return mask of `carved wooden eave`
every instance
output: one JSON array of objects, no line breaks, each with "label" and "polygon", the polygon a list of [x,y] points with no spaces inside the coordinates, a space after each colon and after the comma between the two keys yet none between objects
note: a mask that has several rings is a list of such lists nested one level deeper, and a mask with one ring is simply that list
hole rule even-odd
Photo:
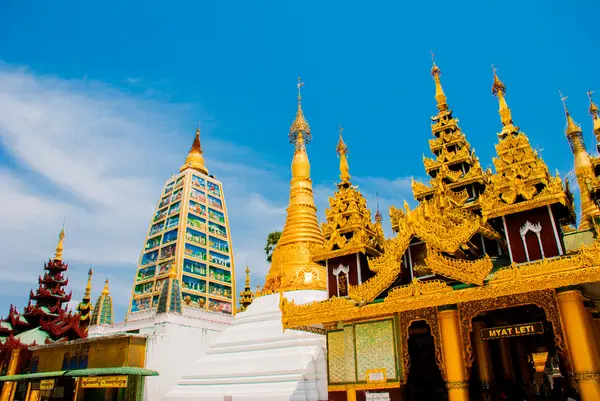
[{"label": "carved wooden eave", "polygon": [[467,260],[452,258],[442,254],[458,254],[462,246],[468,243],[475,234],[481,234],[489,238],[499,240],[503,237],[478,216],[466,210],[452,205],[448,205],[442,209],[438,203],[438,199],[422,202],[413,212],[405,204],[406,212],[390,207],[393,222],[398,232],[395,237],[386,241],[384,255],[369,260],[369,268],[377,274],[364,283],[349,287],[349,298],[361,305],[372,301],[394,283],[401,271],[401,259],[408,247],[413,237],[417,237],[428,245],[427,268],[437,274],[469,284],[481,285],[493,268],[491,260],[488,256],[475,260]]},{"label": "carved wooden eave", "polygon": [[284,328],[331,323],[340,321],[349,322],[383,317],[406,311],[501,297],[508,296],[516,296],[531,292],[596,282],[600,276],[600,242],[596,241],[592,246],[584,247],[576,254],[518,265],[514,264],[498,270],[485,285],[460,289],[454,289],[441,281],[425,282],[415,281],[405,286],[401,286],[391,290],[383,302],[358,305],[350,298],[334,298],[324,301],[301,305],[285,300],[281,305]]},{"label": "carved wooden eave", "polygon": [[325,240],[324,244],[313,252],[312,261],[317,262],[332,258],[361,252],[373,257],[381,256],[384,249],[384,234],[382,228],[377,224],[371,221],[371,213],[366,204],[366,200],[359,190],[347,183],[341,183],[333,197],[328,198],[330,207],[325,211],[327,221],[321,227]]}]

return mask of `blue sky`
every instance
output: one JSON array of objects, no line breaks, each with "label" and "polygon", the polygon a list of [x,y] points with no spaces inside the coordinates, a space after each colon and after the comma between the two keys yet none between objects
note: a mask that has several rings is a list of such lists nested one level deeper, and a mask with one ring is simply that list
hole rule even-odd
[{"label": "blue sky", "polygon": [[209,169],[223,181],[229,210],[238,272],[247,261],[253,271],[253,282],[260,281],[268,268],[263,255],[263,237],[284,224],[292,146],[287,143],[287,132],[295,113],[296,76],[303,78],[304,109],[314,135],[309,151],[320,217],[337,180],[336,133],[341,123],[350,152],[351,172],[374,208],[376,191],[380,194],[382,209],[410,197],[410,176],[423,177],[422,154],[428,154],[429,118],[436,113],[429,50],[435,52],[449,104],[484,166],[490,165],[500,124],[496,101],[490,93],[492,62],[508,88],[507,98],[515,121],[542,152],[552,171],[569,172],[573,163],[564,134],[564,115],[557,90],[562,89],[574,118],[582,125],[589,149],[595,149],[585,91],[596,90],[600,102],[600,47],[595,20],[600,13],[598,1],[572,1],[436,2],[211,2],[105,1],[97,5],[86,2],[25,2],[6,0],[0,3],[0,201],[0,228],[3,232],[0,295],[0,315],[5,315],[11,302],[22,308],[45,259],[52,254],[63,217],[68,215],[65,259],[70,261],[71,288],[79,299],[88,264],[95,265],[94,295],[100,291],[104,276],[111,277],[117,317],[122,319],[149,219],[165,179],[178,169],[189,147],[197,120],[203,119],[203,143]]}]

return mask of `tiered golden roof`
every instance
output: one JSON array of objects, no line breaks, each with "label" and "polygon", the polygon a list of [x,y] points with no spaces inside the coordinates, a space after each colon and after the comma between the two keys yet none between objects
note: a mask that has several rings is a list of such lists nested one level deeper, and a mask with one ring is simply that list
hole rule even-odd
[{"label": "tiered golden roof", "polygon": [[326,290],[326,272],[324,267],[317,264],[312,261],[314,250],[323,246],[324,239],[318,223],[310,175],[310,165],[306,149],[306,145],[311,138],[310,128],[303,115],[300,89],[303,84],[298,79],[298,107],[296,117],[290,129],[289,137],[291,142],[295,145],[295,151],[292,163],[292,177],[290,187],[290,197],[285,225],[278,243],[273,252],[271,266],[262,293],[281,291],[304,290]]},{"label": "tiered golden roof", "polygon": [[591,157],[588,153],[584,142],[581,128],[573,119],[567,108],[566,99],[561,92],[561,98],[564,107],[567,123],[565,133],[569,142],[574,158],[574,171],[576,175],[579,187],[580,193],[581,215],[579,229],[580,231],[592,229],[592,219],[600,217],[600,210],[592,198],[592,193],[598,185],[598,181],[595,175]]},{"label": "tiered golden roof", "polygon": [[238,312],[244,312],[252,302],[254,298],[254,294],[251,288],[250,281],[250,270],[247,265],[246,270],[245,285],[244,290],[240,292],[239,307]]},{"label": "tiered golden roof", "polygon": [[93,307],[91,303],[91,292],[92,278],[93,272],[91,266],[88,272],[88,278],[84,294],[82,301],[78,304],[77,309],[80,315],[80,325],[86,329],[90,325],[92,315]]},{"label": "tiered golden roof", "polygon": [[480,203],[483,217],[487,219],[527,210],[556,203],[560,203],[572,211],[573,209],[570,196],[566,191],[558,174],[554,177],[550,176],[547,165],[532,148],[526,135],[515,126],[505,98],[506,85],[500,80],[494,68],[494,81],[491,92],[499,99],[499,112],[503,127],[499,135],[499,143],[495,146],[497,155],[493,160],[496,171],[493,175],[485,191],[480,197]]},{"label": "tiered golden roof", "polygon": [[350,183],[349,165],[347,159],[348,148],[343,140],[342,133],[343,129],[340,129],[340,137],[336,150],[340,160],[340,182],[334,196],[329,198],[329,208],[325,210],[326,222],[321,226],[325,241],[323,246],[314,256],[313,261],[322,261],[333,257],[363,252],[370,256],[380,256],[383,250],[384,236],[382,225],[371,221],[371,213],[367,206],[366,200],[359,190]]},{"label": "tiered golden roof", "polygon": [[198,126],[192,146],[186,158],[185,163],[180,167],[180,173],[189,168],[194,169],[204,174],[208,174],[208,170],[205,165],[204,162],[203,152],[200,141],[200,126]]},{"label": "tiered golden roof", "polygon": [[421,201],[429,198],[436,192],[442,191],[441,186],[446,186],[456,194],[452,198],[459,206],[476,207],[477,203],[476,197],[479,191],[483,189],[485,182],[484,173],[474,152],[458,125],[458,120],[452,116],[452,112],[448,107],[446,98],[440,81],[441,71],[434,61],[431,73],[434,79],[436,90],[435,98],[437,103],[438,114],[432,118],[432,133],[435,138],[429,141],[429,147],[435,158],[422,157],[426,173],[432,177],[429,185],[413,180],[412,184],[413,194],[416,200]]}]

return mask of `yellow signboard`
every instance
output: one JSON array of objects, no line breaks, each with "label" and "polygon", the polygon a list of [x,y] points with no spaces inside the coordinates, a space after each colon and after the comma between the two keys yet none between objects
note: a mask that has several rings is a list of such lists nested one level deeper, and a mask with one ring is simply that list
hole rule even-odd
[{"label": "yellow signboard", "polygon": [[53,379],[50,379],[46,380],[41,380],[40,385],[40,390],[50,390],[54,388],[55,380]]},{"label": "yellow signboard", "polygon": [[481,337],[483,340],[487,340],[511,337],[531,335],[543,334],[544,330],[542,322],[536,322],[534,323],[530,323],[499,327],[490,328],[486,328],[481,330]]},{"label": "yellow signboard", "polygon": [[81,387],[84,388],[127,388],[128,376],[99,376],[97,377],[86,377],[82,378]]}]

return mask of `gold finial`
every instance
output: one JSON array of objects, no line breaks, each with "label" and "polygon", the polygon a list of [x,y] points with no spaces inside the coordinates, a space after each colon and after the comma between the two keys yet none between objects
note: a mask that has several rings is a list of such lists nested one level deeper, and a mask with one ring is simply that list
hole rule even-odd
[{"label": "gold finial", "polygon": [[245,288],[246,287],[249,291],[250,289],[250,270],[248,265],[246,268]]},{"label": "gold finial", "polygon": [[103,290],[102,291],[102,295],[105,295],[103,296],[109,295],[109,280],[110,279],[106,278]]},{"label": "gold finial", "polygon": [[436,90],[435,94],[435,98],[437,103],[437,107],[439,111],[445,111],[448,109],[446,97],[442,87],[440,78],[441,74],[441,71],[435,62],[435,53],[431,52],[432,61],[432,65],[431,74],[434,78]]},{"label": "gold finial", "polygon": [[492,94],[497,97],[499,104],[499,112],[503,126],[507,127],[513,125],[511,111],[508,106],[505,99],[506,87],[502,81],[499,78],[497,74],[497,70],[492,63],[493,79]]},{"label": "gold finial", "polygon": [[571,116],[569,112],[566,104],[566,100],[569,98],[565,96],[563,96],[562,91],[559,90],[559,92],[564,109],[567,120],[567,124],[565,132],[567,136],[570,136],[577,133],[581,133],[582,132],[580,127],[575,123]]},{"label": "gold finial", "polygon": [[301,101],[301,88],[304,84],[298,76],[298,80],[297,87],[298,93],[297,97],[298,101],[298,105],[296,117],[293,123],[290,128],[289,137],[291,143],[296,145],[297,148],[303,147],[305,144],[309,143],[312,138],[310,128],[303,114],[302,106]]},{"label": "gold finial", "polygon": [[379,199],[378,192],[376,192],[376,210],[375,219],[376,223],[381,224],[382,220],[382,216],[380,212],[379,203]]},{"label": "gold finial", "polygon": [[351,177],[349,173],[349,165],[347,160],[348,148],[343,140],[342,133],[344,128],[340,126],[339,131],[339,139],[338,143],[336,147],[336,152],[340,160],[340,178],[343,184],[349,183]]},{"label": "gold finial", "polygon": [[63,221],[63,226],[61,230],[59,235],[59,239],[56,250],[54,258],[54,260],[61,261],[62,261],[63,245],[64,238],[65,236],[64,223]]},{"label": "gold finial", "polygon": [[195,137],[190,150],[184,164],[180,167],[180,173],[189,168],[195,169],[204,174],[208,174],[208,171],[204,163],[203,151],[201,147],[200,136],[200,122],[199,120],[195,136]]},{"label": "gold finial", "polygon": [[593,132],[595,133],[598,144],[598,148],[600,149],[600,110],[597,105],[593,101],[592,97],[593,91],[589,91],[587,92],[590,102],[589,112],[593,119]]},{"label": "gold finial", "polygon": [[84,300],[90,300],[91,298],[91,289],[92,277],[93,273],[92,266],[90,266],[88,273],[88,277],[87,284],[85,290],[84,296]]}]

